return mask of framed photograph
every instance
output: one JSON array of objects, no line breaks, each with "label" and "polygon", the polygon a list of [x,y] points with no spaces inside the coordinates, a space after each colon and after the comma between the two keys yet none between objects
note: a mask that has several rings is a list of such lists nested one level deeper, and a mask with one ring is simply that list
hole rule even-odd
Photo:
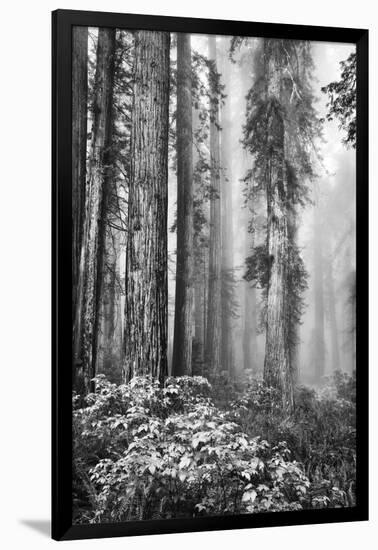
[{"label": "framed photograph", "polygon": [[368,71],[368,30],[58,10],[53,13],[53,207],[53,361],[52,537],[57,540],[364,520],[368,519]]}]

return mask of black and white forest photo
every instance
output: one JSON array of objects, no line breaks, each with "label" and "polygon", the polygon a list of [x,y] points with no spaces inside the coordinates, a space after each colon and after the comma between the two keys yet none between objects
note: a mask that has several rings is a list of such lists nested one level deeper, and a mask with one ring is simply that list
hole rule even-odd
[{"label": "black and white forest photo", "polygon": [[347,43],[144,30],[75,26],[72,35],[72,416],[72,491],[73,525],[211,517],[356,507],[356,44]]}]

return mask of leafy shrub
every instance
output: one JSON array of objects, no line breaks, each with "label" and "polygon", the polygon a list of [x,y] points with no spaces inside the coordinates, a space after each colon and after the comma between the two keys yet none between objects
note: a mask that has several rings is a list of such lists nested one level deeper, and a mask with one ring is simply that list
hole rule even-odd
[{"label": "leafy shrub", "polygon": [[307,505],[312,507],[343,506],[353,506],[355,502],[356,433],[355,426],[355,373],[351,376],[337,371],[326,387],[319,392],[306,387],[298,387],[295,400],[296,406],[294,415],[283,419],[277,392],[258,381],[252,381],[242,395],[231,404],[235,421],[252,437],[258,434],[272,444],[278,441],[285,441],[295,460],[303,464],[305,472],[311,482]]},{"label": "leafy shrub", "polygon": [[[158,382],[147,377],[134,378],[128,385],[114,385],[101,376],[96,378],[96,392],[86,397],[85,406],[74,395],[74,520],[78,522],[98,522],[229,514],[325,507],[354,506],[355,499],[355,377],[338,372],[320,392],[304,387],[297,389],[295,414],[290,417],[283,417],[278,392],[259,381],[251,379],[243,384],[219,377],[214,380],[214,387],[203,377],[168,378],[163,388]],[[227,394],[232,396],[233,401],[227,401]]]},{"label": "leafy shrub", "polygon": [[96,393],[87,397],[87,407],[74,409],[75,521],[88,522],[122,521],[136,519],[187,517],[202,515],[248,513],[267,511],[300,509],[305,501],[309,482],[299,463],[290,460],[290,452],[285,443],[272,445],[258,436],[247,435],[228,413],[215,406],[210,397],[211,388],[206,379],[199,377],[185,377],[167,380],[164,388],[150,378],[136,378],[126,385],[116,386],[100,376],[96,381]]}]

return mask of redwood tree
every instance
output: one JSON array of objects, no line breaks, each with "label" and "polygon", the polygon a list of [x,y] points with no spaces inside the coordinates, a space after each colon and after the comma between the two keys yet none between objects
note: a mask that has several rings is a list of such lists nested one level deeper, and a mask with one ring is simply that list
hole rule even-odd
[{"label": "redwood tree", "polygon": [[222,309],[221,313],[222,321],[222,328],[221,361],[223,370],[227,370],[231,376],[234,371],[233,332],[232,304],[234,291],[233,236],[232,172],[232,149],[233,141],[232,130],[231,91],[231,63],[228,57],[229,38],[222,38],[222,74],[225,87],[226,100],[221,109],[221,156],[220,160],[221,166],[221,203],[222,213],[221,236],[222,241],[221,256],[221,268],[222,272],[221,283]]},{"label": "redwood tree", "polygon": [[74,26],[72,33],[72,156],[72,270],[72,289],[73,305],[72,309],[74,317],[76,307],[77,291],[82,240],[84,226],[85,206],[87,130],[88,68],[88,27]]},{"label": "redwood tree", "polygon": [[167,214],[169,86],[170,67],[169,63],[170,37],[168,32],[142,31],[135,32],[134,91],[131,127],[130,178],[128,200],[128,232],[126,258],[125,293],[124,376],[126,381],[137,375],[150,374],[162,381],[167,374]]},{"label": "redwood tree", "polygon": [[290,413],[294,406],[294,385],[296,377],[296,353],[298,325],[304,308],[303,293],[307,285],[307,275],[296,240],[296,220],[298,207],[307,203],[309,191],[307,185],[315,178],[312,167],[312,157],[314,149],[314,137],[321,134],[321,125],[313,106],[314,100],[311,85],[311,73],[312,67],[311,46],[305,42],[287,40],[265,39],[260,42],[260,51],[254,62],[255,82],[247,96],[247,116],[244,128],[244,145],[253,155],[254,163],[246,178],[256,192],[260,190],[265,192],[267,209],[266,222],[266,241],[264,245],[257,246],[248,261],[250,279],[258,280],[264,291],[265,303],[266,339],[264,369],[264,379],[267,384],[276,388],[281,395],[283,410]]},{"label": "redwood tree", "polygon": [[340,361],[339,342],[336,307],[336,300],[334,284],[334,272],[333,258],[329,255],[326,268],[327,273],[326,273],[328,305],[329,320],[332,355],[332,370],[336,371],[340,369]]},{"label": "redwood tree", "polygon": [[[214,90],[215,86],[214,82],[212,82],[210,133],[210,167],[211,175],[210,206],[209,264],[207,321],[206,326],[207,333],[206,338],[206,352],[205,357],[207,365],[211,373],[219,372],[220,366],[221,324],[221,225],[220,227],[221,213],[220,180],[220,150],[219,127],[219,100],[217,95]],[[217,70],[217,65],[216,38],[213,36],[209,36],[209,57],[213,64],[213,80]]]},{"label": "redwood tree", "polygon": [[279,41],[264,40],[264,55],[266,60],[267,82],[266,94],[267,116],[267,137],[268,141],[267,176],[267,250],[269,266],[269,273],[267,299],[266,328],[266,341],[264,371],[264,378],[267,384],[281,389],[282,395],[282,400],[285,407],[291,409],[293,405],[293,392],[290,368],[290,358],[287,320],[288,316],[287,276],[288,260],[288,222],[286,209],[287,193],[287,184],[284,173],[284,123],[282,107],[282,69]]},{"label": "redwood tree", "polygon": [[109,169],[109,154],[111,138],[115,39],[115,30],[100,27],[98,37],[96,67],[94,90],[92,139],[89,162],[89,169],[85,211],[85,218],[81,250],[75,326],[74,350],[76,371],[76,386],[79,392],[86,393],[91,389],[90,381],[95,375],[100,301],[105,230],[107,196],[110,178]]},{"label": "redwood tree", "polygon": [[172,372],[173,376],[188,375],[192,373],[192,318],[193,296],[193,164],[192,141],[192,102],[191,53],[191,42],[189,34],[178,33],[177,38],[177,107],[176,130],[177,156],[177,251],[175,308]]},{"label": "redwood tree", "polygon": [[[242,342],[243,348],[243,366],[244,370],[251,371],[256,374],[257,368],[257,341],[258,313],[257,309],[256,288],[248,279],[244,283],[244,321]],[[254,234],[255,228],[252,228],[252,232],[250,236],[245,228],[246,233],[245,254],[248,258],[249,251],[254,248],[255,242],[255,238]],[[251,237],[249,241],[248,237]]]},{"label": "redwood tree", "polygon": [[315,204],[313,213],[314,217],[313,230],[313,253],[314,299],[314,343],[313,355],[314,369],[314,379],[317,383],[321,380],[325,372],[325,331],[324,322],[325,318],[324,305],[324,276],[323,261],[322,238],[322,223],[319,208]]}]

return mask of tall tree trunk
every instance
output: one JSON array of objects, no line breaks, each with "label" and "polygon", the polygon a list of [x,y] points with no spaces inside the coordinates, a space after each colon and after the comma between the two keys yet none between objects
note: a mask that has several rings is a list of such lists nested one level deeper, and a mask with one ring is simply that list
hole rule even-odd
[{"label": "tall tree trunk", "polygon": [[298,299],[296,293],[292,287],[295,283],[292,270],[297,260],[294,252],[297,248],[298,231],[297,222],[297,208],[294,202],[294,190],[292,185],[288,192],[287,216],[288,224],[288,232],[289,250],[287,270],[289,293],[293,293],[289,298],[291,304],[287,322],[288,326],[289,350],[290,364],[293,386],[295,387],[298,382],[299,378],[298,351],[299,341],[299,322],[297,316],[297,308],[299,304],[293,303]]},{"label": "tall tree trunk", "polygon": [[356,326],[357,320],[356,316],[357,312],[356,283],[356,254],[355,243],[353,239],[349,246],[349,253],[351,268],[350,280],[349,295],[349,299],[351,318],[350,324],[351,344],[350,369],[351,374],[356,367],[356,348],[357,328]]},{"label": "tall tree trunk", "polygon": [[[243,352],[244,370],[252,371],[256,376],[257,372],[257,311],[256,288],[248,281],[244,281],[244,315],[243,338]],[[255,237],[253,232],[250,236],[247,232],[248,223],[247,222],[246,233],[245,257],[248,257],[255,244]]]},{"label": "tall tree trunk", "polygon": [[350,336],[350,342],[351,352],[349,358],[349,371],[351,374],[356,367],[356,339],[357,335],[356,322],[356,272],[354,267],[351,273],[350,281],[351,281],[349,297],[350,311],[351,318],[350,323],[350,330],[349,328]]},{"label": "tall tree trunk", "polygon": [[230,61],[228,57],[229,38],[223,38],[222,59],[222,73],[224,78],[225,92],[227,96],[225,103],[221,110],[221,123],[222,129],[221,136],[221,186],[222,226],[221,230],[222,234],[221,266],[222,272],[222,310],[221,314],[222,320],[222,337],[221,360],[223,370],[227,370],[231,377],[234,373],[233,328],[231,305],[234,291],[233,270],[233,215],[232,192],[232,126],[231,93]]},{"label": "tall tree trunk", "polygon": [[256,324],[257,326],[256,317],[256,293],[255,289],[250,282],[245,281],[244,286],[244,292],[245,314],[243,332],[243,350],[244,370],[250,370],[255,376],[257,373],[257,335]]},{"label": "tall tree trunk", "polygon": [[192,127],[192,106],[191,51],[191,42],[189,34],[177,33],[177,116],[176,120],[177,134],[177,251],[175,308],[172,376],[190,375],[192,370],[192,319],[193,297],[193,156]]},{"label": "tall tree trunk", "polygon": [[[242,338],[241,343],[242,348],[243,368],[246,371],[251,371],[255,376],[257,372],[258,342],[257,338],[258,314],[256,288],[248,281],[243,280],[243,290],[242,288],[244,309],[243,322],[241,329]],[[244,212],[242,226],[245,237],[242,254],[244,259],[250,256],[255,246],[257,230],[254,212],[256,208],[256,204],[251,203],[253,199],[249,198],[247,206],[240,201],[239,209]],[[242,67],[238,70],[239,84],[239,97],[244,99],[243,108],[245,112],[247,107],[245,98],[252,84],[250,73]],[[241,167],[240,175],[244,177],[247,172],[253,165],[253,160],[249,153],[244,149],[239,160]],[[244,120],[239,122],[242,131]],[[252,232],[248,233],[249,225],[251,225]]]},{"label": "tall tree trunk", "polygon": [[114,67],[115,31],[111,29],[101,28],[98,36],[97,57],[94,94],[92,139],[89,166],[89,177],[86,201],[85,225],[81,252],[76,317],[76,332],[77,336],[74,346],[75,359],[77,367],[77,389],[85,393],[91,390],[90,380],[95,376],[99,314],[101,293],[107,198],[110,177],[109,170],[109,151],[111,139],[112,121],[112,106]]},{"label": "tall tree trunk", "polygon": [[73,26],[72,35],[72,219],[72,308],[73,322],[75,317],[80,260],[84,224],[85,212],[86,166],[87,132],[88,68],[88,27]]},{"label": "tall tree trunk", "polygon": [[267,235],[269,270],[269,276],[267,298],[266,339],[264,370],[264,379],[266,383],[278,389],[282,397],[282,403],[284,411],[291,412],[294,406],[293,387],[291,374],[287,319],[288,315],[287,276],[288,248],[288,225],[286,205],[287,199],[287,185],[284,172],[284,123],[281,107],[281,98],[282,78],[280,66],[279,41],[264,39],[264,55],[266,60],[268,121],[267,134],[268,140],[271,144],[269,157],[267,161]]},{"label": "tall tree trunk", "polygon": [[122,383],[121,365],[122,361],[122,347],[120,285],[120,231],[115,231],[114,235],[108,227],[106,238],[105,255],[106,253],[106,266],[104,274],[104,279],[102,295],[102,305],[100,345],[101,354],[99,354],[97,371],[105,374],[111,382]]},{"label": "tall tree trunk", "polygon": [[200,270],[196,276],[194,286],[194,321],[195,329],[193,347],[193,362],[201,363],[203,362],[204,332],[204,304],[203,289],[201,283],[201,278],[203,267],[201,263],[197,266]]},{"label": "tall tree trunk", "polygon": [[[201,234],[202,228],[196,228],[195,220],[195,213],[193,210],[193,232],[194,282],[194,336],[192,358],[192,362],[193,366],[192,370],[193,374],[197,374],[202,373],[204,354],[205,324],[204,315],[205,303],[203,293],[205,283],[204,278],[205,251],[201,239]],[[197,197],[203,195],[203,189],[200,188],[203,184],[201,177],[197,174],[197,168],[199,156],[197,148],[196,138],[196,134],[199,129],[200,122],[199,117],[199,113],[196,108],[192,108],[193,152],[193,175],[194,193]]]},{"label": "tall tree trunk", "polygon": [[167,320],[168,316],[167,301],[167,213],[169,72],[170,36],[168,32],[138,31],[135,35],[134,98],[132,114],[131,145],[131,167],[128,203],[128,237],[126,257],[126,281],[124,350],[125,354],[124,375],[126,380],[130,380],[133,376],[149,374],[163,381],[167,373]]},{"label": "tall tree trunk", "polygon": [[314,225],[314,271],[313,269],[314,280],[314,347],[313,351],[314,355],[314,381],[319,382],[324,375],[325,371],[325,350],[324,327],[324,301],[323,278],[323,262],[322,239],[322,224],[318,207],[314,205]]},{"label": "tall tree trunk", "polygon": [[115,330],[115,319],[116,299],[117,277],[117,252],[111,234],[109,234],[107,240],[107,260],[106,273],[104,279],[106,285],[103,292],[104,296],[104,343],[107,351],[109,352],[112,348],[113,339]]},{"label": "tall tree trunk", "polygon": [[340,360],[339,343],[337,322],[336,307],[336,302],[334,285],[333,270],[333,266],[332,259],[330,256],[327,263],[327,276],[328,298],[329,315],[330,329],[331,343],[332,355],[332,370],[335,371],[340,369]]},{"label": "tall tree trunk", "polygon": [[[356,282],[355,259],[355,251],[354,244],[351,238],[345,249],[342,267],[345,275],[341,283],[341,288],[343,289],[342,306],[342,351],[343,355],[342,366],[342,370],[352,373],[356,366],[355,359],[356,361]],[[340,243],[339,247],[344,243]]]},{"label": "tall tree trunk", "polygon": [[208,309],[208,299],[209,277],[209,254],[208,249],[204,249],[203,264],[202,274],[203,286],[203,319],[204,349],[204,359],[205,359],[207,343],[207,331]]},{"label": "tall tree trunk", "polygon": [[[209,264],[208,302],[207,325],[206,350],[206,363],[211,373],[219,372],[220,368],[221,321],[221,231],[220,227],[221,209],[220,184],[220,171],[219,108],[214,89],[212,92],[212,112],[210,124],[210,155],[211,177],[210,218]],[[209,58],[214,62],[216,70],[216,40],[215,36],[209,36]]]}]

